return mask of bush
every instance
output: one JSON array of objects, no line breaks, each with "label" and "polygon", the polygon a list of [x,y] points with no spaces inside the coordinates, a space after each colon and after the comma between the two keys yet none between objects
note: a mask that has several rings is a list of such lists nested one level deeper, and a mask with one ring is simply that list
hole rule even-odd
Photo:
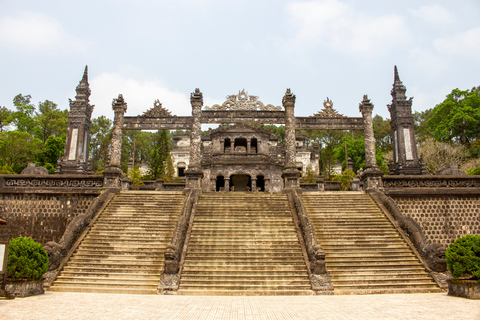
[{"label": "bush", "polygon": [[449,246],[446,251],[447,266],[454,278],[471,278],[475,280],[480,280],[480,235],[468,235],[458,239]]},{"label": "bush", "polygon": [[36,280],[41,280],[43,276],[48,270],[48,263],[49,261],[47,253],[40,243],[36,242],[30,238],[19,237],[11,240],[9,245],[7,265],[7,277],[15,280],[19,279]]}]

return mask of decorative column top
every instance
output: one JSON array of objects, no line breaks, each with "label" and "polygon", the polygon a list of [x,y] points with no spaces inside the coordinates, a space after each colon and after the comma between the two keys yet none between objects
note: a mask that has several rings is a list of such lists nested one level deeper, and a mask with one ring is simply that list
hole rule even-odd
[{"label": "decorative column top", "polygon": [[195,105],[195,106],[199,105],[202,106],[203,104],[203,95],[199,88],[196,88],[194,93],[191,93],[190,101],[191,101],[192,106]]},{"label": "decorative column top", "polygon": [[370,100],[367,95],[365,95],[363,96],[363,100],[359,105],[359,110],[362,114],[362,115],[367,113],[371,114],[373,110],[374,105],[370,102]]},{"label": "decorative column top", "polygon": [[125,113],[127,109],[127,104],[124,99],[122,94],[119,94],[117,99],[114,98],[112,102],[112,109],[116,112],[114,113],[120,112]]},{"label": "decorative column top", "polygon": [[290,107],[294,107],[296,97],[291,91],[289,87],[286,91],[285,96],[284,94],[282,101],[282,105],[285,107],[283,108]]}]

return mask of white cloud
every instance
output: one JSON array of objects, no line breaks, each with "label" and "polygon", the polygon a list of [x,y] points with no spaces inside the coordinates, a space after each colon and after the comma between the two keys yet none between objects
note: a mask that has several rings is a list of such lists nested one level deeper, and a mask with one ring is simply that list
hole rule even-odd
[{"label": "white cloud", "polygon": [[380,16],[368,16],[337,0],[315,1],[289,3],[287,8],[296,29],[296,34],[291,45],[302,45],[322,44],[333,50],[355,54],[370,55],[377,55],[387,52],[396,45],[409,39],[408,29],[402,17],[396,14],[391,14]]},{"label": "white cloud", "polygon": [[445,58],[434,51],[434,50],[417,47],[411,50],[409,57],[411,60],[413,65],[424,73],[434,77],[440,76],[442,74],[447,70],[448,64]]},{"label": "white cloud", "polygon": [[455,21],[454,17],[451,12],[447,10],[441,6],[437,5],[430,5],[426,6],[423,6],[416,10],[411,10],[412,13],[426,22],[436,24],[450,24]]},{"label": "white cloud", "polygon": [[90,80],[90,86],[92,93],[90,100],[95,106],[93,117],[97,117],[102,114],[113,119],[113,112],[111,106],[112,100],[122,94],[127,104],[126,116],[137,116],[152,108],[155,100],[159,99],[163,107],[169,110],[173,115],[186,116],[191,114],[191,108],[188,94],[173,91],[166,87],[164,83],[159,79],[151,79],[141,80],[115,73],[103,73]]},{"label": "white cloud", "polygon": [[453,36],[444,38],[438,39],[434,41],[434,46],[437,51],[441,53],[452,55],[467,56],[478,58],[480,58],[480,26],[457,34]]},{"label": "white cloud", "polygon": [[4,17],[0,19],[0,45],[7,47],[12,47],[24,51],[46,52],[67,51],[86,51],[86,45],[80,40],[65,32],[60,24],[55,20],[44,15],[32,13],[23,13],[14,17]]}]

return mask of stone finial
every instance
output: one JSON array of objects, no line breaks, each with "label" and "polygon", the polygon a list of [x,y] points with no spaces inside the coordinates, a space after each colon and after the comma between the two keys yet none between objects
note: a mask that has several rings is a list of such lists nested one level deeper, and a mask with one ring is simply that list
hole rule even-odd
[{"label": "stone finial", "polygon": [[293,106],[295,102],[296,98],[296,96],[291,92],[290,88],[287,88],[286,92],[282,100],[282,103],[285,109],[285,106]]},{"label": "stone finial", "polygon": [[393,87],[391,91],[391,95],[394,101],[395,100],[406,100],[406,87],[405,87],[400,79],[397,66],[395,66],[394,69],[394,83]]},{"label": "stone finial", "polygon": [[123,112],[125,112],[127,109],[127,104],[124,99],[122,94],[119,94],[117,99],[114,98],[112,102],[112,107],[114,110],[115,111],[119,108],[123,108]]},{"label": "stone finial", "polygon": [[88,78],[88,64],[85,68],[83,76],[76,89],[76,100],[82,100],[88,103],[91,92],[91,91],[89,87]]},{"label": "stone finial", "polygon": [[196,88],[194,92],[195,93],[191,93],[191,102],[198,101],[200,101],[203,105],[203,95],[199,88]]}]

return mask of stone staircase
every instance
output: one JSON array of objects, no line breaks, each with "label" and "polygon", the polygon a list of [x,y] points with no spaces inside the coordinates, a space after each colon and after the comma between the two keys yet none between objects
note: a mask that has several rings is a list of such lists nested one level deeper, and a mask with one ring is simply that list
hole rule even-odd
[{"label": "stone staircase", "polygon": [[155,294],[160,280],[160,275],[163,270],[164,254],[166,246],[171,240],[172,234],[178,217],[181,212],[184,198],[183,193],[177,192],[130,191],[120,193],[115,196],[102,213],[61,272],[49,290],[56,291],[126,293]]},{"label": "stone staircase", "polygon": [[313,294],[303,254],[287,199],[285,194],[229,192],[230,193],[205,193],[200,197],[188,245],[188,249],[180,281],[179,294],[192,295],[308,295]]},{"label": "stone staircase", "polygon": [[407,293],[442,292],[429,275],[426,269],[389,220],[368,195],[362,192],[306,192],[301,196],[308,215],[315,229],[317,240],[326,253],[326,266],[331,278],[335,294]]}]

